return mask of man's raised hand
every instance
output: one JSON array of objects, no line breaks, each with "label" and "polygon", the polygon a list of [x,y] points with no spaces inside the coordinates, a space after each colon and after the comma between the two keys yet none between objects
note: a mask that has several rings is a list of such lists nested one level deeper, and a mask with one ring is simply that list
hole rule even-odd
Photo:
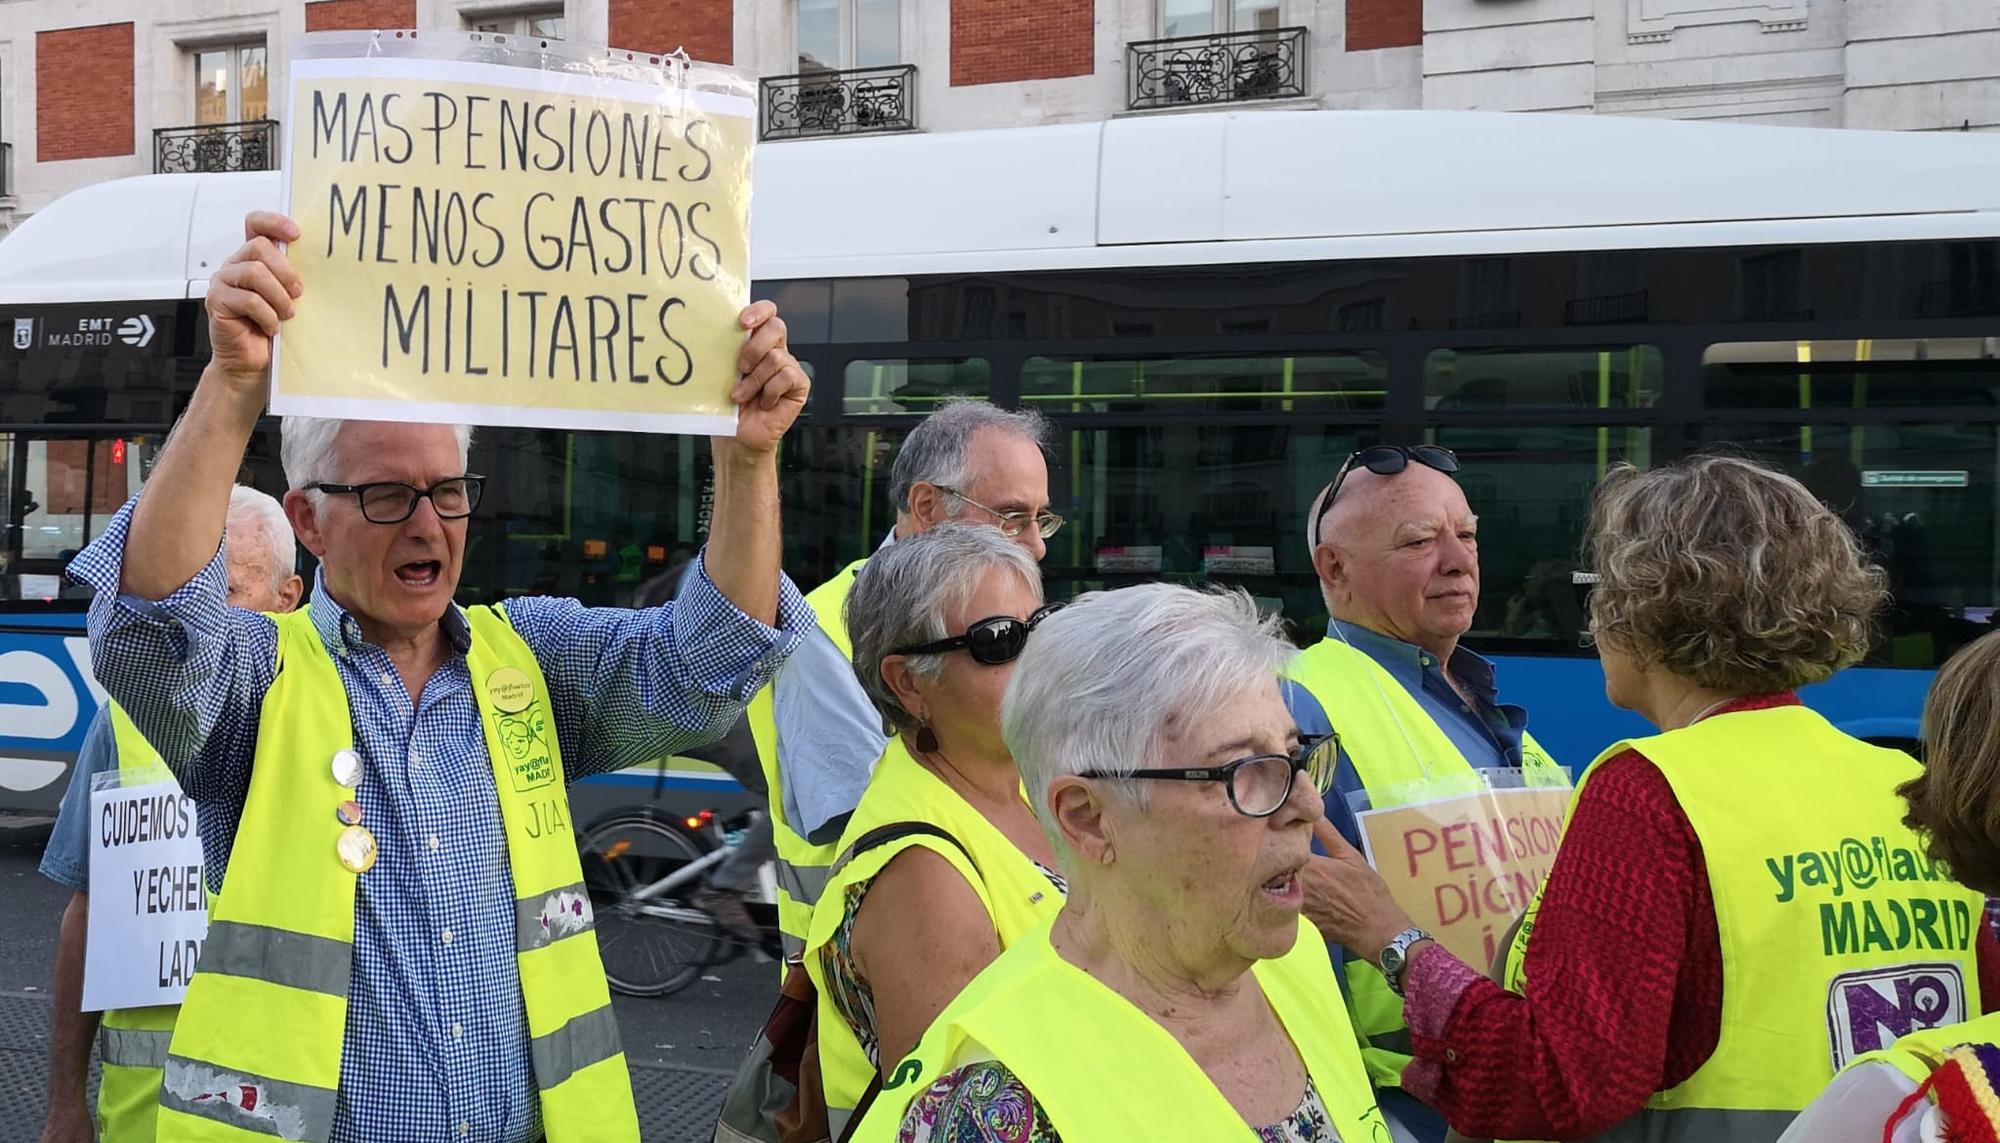
[{"label": "man's raised hand", "polygon": [[241,389],[261,389],[268,381],[273,339],[283,321],[291,317],[304,287],[279,244],[299,238],[299,227],[288,217],[272,212],[254,212],[245,217],[245,243],[211,274],[206,302],[212,351],[211,367]]}]

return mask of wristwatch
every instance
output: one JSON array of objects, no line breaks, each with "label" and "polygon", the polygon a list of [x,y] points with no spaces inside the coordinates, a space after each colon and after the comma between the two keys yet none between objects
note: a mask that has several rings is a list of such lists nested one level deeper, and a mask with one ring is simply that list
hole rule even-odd
[{"label": "wristwatch", "polygon": [[1412,927],[1397,933],[1383,949],[1379,956],[1380,968],[1392,992],[1399,997],[1403,995],[1402,976],[1408,962],[1408,949],[1419,941],[1433,939],[1429,933],[1419,928]]}]

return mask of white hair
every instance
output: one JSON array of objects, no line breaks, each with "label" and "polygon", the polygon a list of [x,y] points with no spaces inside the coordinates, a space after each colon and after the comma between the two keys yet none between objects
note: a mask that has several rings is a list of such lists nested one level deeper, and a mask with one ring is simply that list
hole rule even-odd
[{"label": "white hair", "polygon": [[[1047,786],[1056,776],[1092,771],[1124,774],[1140,768],[1192,765],[1200,760],[1163,758],[1168,733],[1190,721],[1211,717],[1227,703],[1254,687],[1271,686],[1298,650],[1282,635],[1279,618],[1262,614],[1253,599],[1239,588],[1202,590],[1157,583],[1083,595],[1042,622],[1018,662],[1002,703],[1002,731],[1043,829],[1060,857],[1070,850],[1046,803]],[[1139,787],[1121,782],[1133,799],[1145,804]]]},{"label": "white hair", "polygon": [[[992,526],[949,522],[893,544],[869,559],[858,575],[845,604],[845,620],[852,643],[854,669],[863,688],[893,730],[900,731],[915,726],[919,720],[903,706],[881,675],[881,662],[900,648],[927,643],[958,634],[946,629],[945,612],[965,604],[988,571],[1001,568],[1014,572],[1039,600],[1043,597],[1040,567],[1031,555]],[[945,664],[942,653],[908,657],[910,671],[926,681],[936,681]]]},{"label": "white hair", "polygon": [[272,587],[277,590],[295,573],[297,559],[295,535],[281,503],[267,494],[248,486],[238,485],[232,488],[226,520],[227,543],[248,545],[242,554],[252,554],[256,548],[262,547],[272,569]]},{"label": "white hair", "polygon": [[[974,478],[969,469],[969,442],[979,431],[992,429],[1033,443],[1046,453],[1053,435],[1052,422],[1034,409],[1007,411],[982,400],[962,399],[944,402],[908,434],[891,465],[890,498],[898,513],[908,512],[910,490],[919,482],[960,491]],[[957,516],[966,508],[953,497],[945,515]]]},{"label": "white hair", "polygon": [[[281,461],[289,489],[301,489],[315,483],[342,483],[338,468],[335,442],[338,432],[347,422],[340,419],[297,416],[286,416],[281,423]],[[454,425],[453,430],[456,438],[461,470],[466,466],[473,430],[470,425]],[[316,491],[314,497],[317,503],[319,495]]]}]

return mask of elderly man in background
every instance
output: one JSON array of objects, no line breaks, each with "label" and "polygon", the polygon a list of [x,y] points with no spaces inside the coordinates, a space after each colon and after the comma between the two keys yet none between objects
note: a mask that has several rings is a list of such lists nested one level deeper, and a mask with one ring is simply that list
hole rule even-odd
[{"label": "elderly man in background", "polygon": [[[161,766],[161,760],[119,707],[107,701],[89,726],[40,866],[42,875],[74,891],[60,921],[53,988],[49,1092],[42,1143],[136,1143],[154,1140],[161,1072],[178,1005],[90,1013],[81,1009],[89,907],[90,806],[93,776],[122,769],[136,774]],[[231,538],[225,553],[228,606],[284,614],[299,605],[305,587],[296,572],[296,542],[280,502],[250,487],[231,489],[226,526]],[[104,1030],[96,1135],[86,1095],[91,1040],[98,1030],[101,1017]]]},{"label": "elderly man in background", "polygon": [[97,674],[197,801],[208,868],[222,879],[204,954],[171,1043],[161,1093],[160,1136],[220,1140],[637,1140],[637,1113],[596,946],[565,794],[566,782],[710,741],[723,733],[812,622],[781,570],[775,451],[809,391],[770,303],[744,310],[736,438],[716,440],[716,523],[689,587],[674,604],[646,610],[590,609],[571,599],[516,599],[499,608],[453,604],[480,477],[466,470],[469,428],[288,418],[282,435],[288,512],[301,541],[321,562],[307,611],[278,619],[226,606],[218,556],[228,489],[264,403],[274,335],[310,294],[277,244],[302,237],[291,219],[253,213],[244,246],[213,274],[208,300],[213,358],[145,490],[76,561],[71,574],[98,589],[88,621]]},{"label": "elderly man in background", "polygon": [[[766,778],[778,857],[779,918],[787,955],[797,956],[804,948],[812,910],[827,880],[836,845],[887,744],[881,716],[855,678],[843,607],[864,559],[856,561],[805,597],[820,625],[751,705],[748,717]],[[1040,560],[1064,519],[1050,511],[1046,451],[1053,433],[1048,420],[1031,410],[1008,412],[980,400],[946,403],[909,432],[895,460],[890,484],[898,519],[888,544],[920,533],[944,521],[958,519],[993,525]]]},{"label": "elderly man in background", "polygon": [[[1303,734],[1338,732],[1341,750],[1334,788],[1326,800],[1327,821],[1353,846],[1361,845],[1352,796],[1363,793],[1372,807],[1395,804],[1415,782],[1479,770],[1520,771],[1560,781],[1560,770],[1527,732],[1527,711],[1499,700],[1494,665],[1458,642],[1472,624],[1479,603],[1478,522],[1453,475],[1460,467],[1454,453],[1436,446],[1377,445],[1354,452],[1314,500],[1307,519],[1307,542],[1329,615],[1327,636],[1292,663],[1286,700]],[[1442,1140],[1446,1128],[1441,1116],[1400,1092],[1400,1075],[1411,1058],[1410,1038],[1395,987],[1368,959],[1354,958],[1344,965],[1350,1013],[1385,1110],[1423,1140]],[[1307,915],[1320,921],[1309,868]]]}]

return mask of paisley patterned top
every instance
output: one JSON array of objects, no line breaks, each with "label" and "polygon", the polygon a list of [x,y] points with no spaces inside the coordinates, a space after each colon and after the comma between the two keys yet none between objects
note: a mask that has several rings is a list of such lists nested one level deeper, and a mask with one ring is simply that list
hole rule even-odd
[{"label": "paisley patterned top", "polygon": [[[1060,1137],[1026,1087],[1006,1066],[994,1060],[969,1064],[941,1077],[912,1102],[898,1133],[898,1143],[1060,1143]],[[1258,1143],[1339,1143],[1339,1136],[1318,1093],[1309,1078],[1301,1102],[1292,1115],[1278,1123],[1254,1129]]]},{"label": "paisley patterned top", "polygon": [[[873,879],[847,887],[841,923],[830,940],[820,948],[821,965],[829,999],[855,1036],[871,1064],[880,1065],[873,995],[852,954],[852,939],[854,922],[866,893]],[[1060,874],[1036,862],[1035,866],[1061,894],[1067,895],[1067,886]]]}]

